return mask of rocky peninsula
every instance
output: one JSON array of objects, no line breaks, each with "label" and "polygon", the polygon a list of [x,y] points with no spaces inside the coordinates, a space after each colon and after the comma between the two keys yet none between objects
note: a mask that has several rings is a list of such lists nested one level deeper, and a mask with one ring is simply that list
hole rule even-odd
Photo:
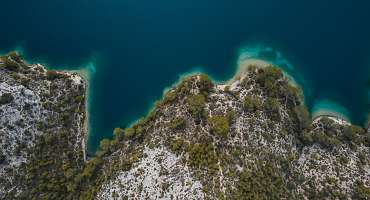
[{"label": "rocky peninsula", "polygon": [[257,63],[248,63],[233,80],[225,84],[215,84],[207,75],[197,74],[186,77],[167,92],[147,116],[139,120],[132,127],[119,127],[114,130],[114,139],[101,141],[100,149],[92,159],[84,160],[84,146],[86,135],[86,83],[78,74],[64,72],[48,71],[39,65],[28,65],[15,53],[0,58],[0,153],[0,198],[5,199],[224,199],[370,199],[370,134],[365,129],[334,117],[319,117],[313,120],[303,103],[299,89],[292,85],[280,69],[270,65],[262,67]]}]

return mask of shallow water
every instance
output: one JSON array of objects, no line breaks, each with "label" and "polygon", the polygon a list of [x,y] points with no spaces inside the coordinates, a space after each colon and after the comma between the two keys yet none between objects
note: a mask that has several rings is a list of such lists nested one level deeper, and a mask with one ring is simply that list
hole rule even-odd
[{"label": "shallow water", "polygon": [[[262,58],[280,65],[303,87],[307,104],[311,110],[320,111],[321,107],[342,113],[354,123],[364,124],[369,110],[366,83],[370,66],[370,2],[336,1],[327,2],[319,1],[283,3],[271,0],[260,1],[182,0],[177,1],[163,0],[152,1],[136,0],[73,0],[8,1],[1,1],[1,16],[0,49],[3,53],[18,48],[22,50],[28,60],[34,62],[41,62],[54,69],[76,69],[88,66],[91,73],[89,105],[90,129],[89,146],[91,153],[96,149],[100,140],[105,137],[111,137],[113,128],[117,126],[125,126],[142,116],[149,110],[155,100],[160,98],[164,89],[178,80],[180,74],[199,69],[210,74],[215,80],[226,80],[232,77],[239,58],[248,57]],[[334,102],[336,106],[327,106],[328,102]]]}]

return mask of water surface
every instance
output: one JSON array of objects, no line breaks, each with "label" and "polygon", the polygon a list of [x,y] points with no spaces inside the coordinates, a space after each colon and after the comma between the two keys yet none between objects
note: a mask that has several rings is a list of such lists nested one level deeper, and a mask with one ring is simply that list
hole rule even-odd
[{"label": "water surface", "polygon": [[[257,0],[253,1],[199,0],[158,0],[154,1],[134,0],[60,0],[12,1],[2,0],[1,11],[0,51],[5,52],[21,47],[27,59],[33,62],[41,62],[54,69],[76,69],[87,66],[93,71],[90,82],[89,110],[90,126],[89,148],[92,153],[102,138],[111,137],[113,128],[117,126],[125,126],[142,116],[149,110],[153,102],[161,97],[164,88],[169,86],[178,80],[179,75],[200,68],[217,80],[228,80],[236,70],[236,64],[240,55],[250,55],[280,64],[304,87],[306,102],[310,109],[316,111],[324,107],[343,113],[354,123],[364,124],[368,112],[366,83],[370,66],[370,1],[311,1],[303,3],[298,1]],[[336,106],[326,106],[327,102],[334,102]]]}]

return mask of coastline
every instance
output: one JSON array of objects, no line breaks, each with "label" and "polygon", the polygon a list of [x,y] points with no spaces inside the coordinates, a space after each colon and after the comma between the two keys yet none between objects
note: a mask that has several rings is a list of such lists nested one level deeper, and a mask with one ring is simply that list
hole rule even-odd
[{"label": "coastline", "polygon": [[[304,96],[302,88],[286,70],[266,60],[255,58],[249,58],[251,57],[243,58],[240,57],[237,62],[234,74],[229,80],[219,81],[216,80],[210,76],[211,80],[215,82],[218,85],[229,85],[233,82],[237,80],[248,70],[248,66],[252,65],[263,68],[271,65],[280,69],[281,69],[284,75],[292,86],[297,87],[300,89],[302,95],[301,100],[304,105]],[[86,83],[85,106],[86,107],[85,114],[86,117],[84,125],[84,132],[87,134],[83,141],[85,146],[84,151],[84,157],[87,158],[88,151],[89,147],[88,142],[93,135],[91,135],[91,130],[89,118],[89,113],[91,89],[90,84],[92,74],[95,73],[95,68],[93,63],[88,63],[86,67],[75,70],[55,70],[62,72],[76,73],[84,79]],[[335,118],[339,120],[343,120],[350,123],[350,119],[343,113],[341,111],[329,106],[319,106],[315,103],[311,111],[313,121],[314,120],[319,117],[324,116],[329,116]],[[183,73],[178,75],[179,78],[172,84],[170,86],[163,89],[162,96],[169,90],[180,83],[183,79],[189,76],[201,73],[205,73],[202,67],[198,67],[185,73]],[[156,100],[152,102],[149,106],[146,113],[143,114],[148,114],[154,108]],[[133,124],[141,118],[134,120],[127,125]],[[369,128],[369,123],[364,127]]]},{"label": "coastline", "polygon": [[[229,80],[225,82],[225,85],[230,85],[234,82],[240,79],[243,75],[247,71],[249,66],[253,65],[259,68],[263,68],[268,66],[272,66],[277,67],[282,70],[283,74],[287,79],[290,84],[300,90],[300,98],[304,106],[305,104],[305,100],[304,93],[303,89],[294,78],[293,76],[289,74],[286,70],[274,64],[262,59],[250,58],[243,59],[239,59],[237,68],[235,73],[233,77]],[[313,122],[319,118],[324,117],[328,117],[339,123],[344,124],[351,124],[351,121],[347,114],[347,110],[338,104],[327,100],[322,100],[315,104],[311,110],[311,114]],[[368,128],[370,127],[370,114],[369,119],[365,127]]]},{"label": "coastline", "polygon": [[89,104],[90,90],[91,72],[88,67],[87,67],[76,70],[67,70],[67,72],[70,72],[75,73],[82,77],[84,79],[86,87],[85,90],[85,113],[84,126],[83,128],[85,133],[85,137],[83,139],[83,149],[84,159],[85,163],[87,161],[89,157],[87,151],[88,153],[88,142],[90,135],[89,110],[90,102]]},{"label": "coastline", "polygon": [[349,117],[348,112],[345,108],[340,105],[339,104],[329,100],[321,100],[317,102],[316,101],[311,111],[313,120],[314,119],[324,116],[333,117],[341,121],[345,121],[351,124],[351,121]]},{"label": "coastline", "polygon": [[90,75],[88,70],[86,69],[81,69],[75,72],[80,75],[85,81],[86,86],[85,87],[85,109],[84,114],[85,112],[84,127],[85,137],[84,137],[82,142],[83,148],[84,161],[86,162],[88,160],[87,153],[86,154],[88,144],[87,144],[90,133],[89,132],[89,94],[90,86],[89,88],[90,82]]}]

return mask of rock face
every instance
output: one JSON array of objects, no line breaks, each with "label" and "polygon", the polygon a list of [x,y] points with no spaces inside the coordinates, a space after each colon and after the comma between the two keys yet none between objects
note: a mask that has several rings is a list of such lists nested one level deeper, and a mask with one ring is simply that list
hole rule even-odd
[{"label": "rock face", "polygon": [[291,86],[280,70],[274,67],[263,67],[249,66],[231,82],[225,85],[216,85],[205,75],[195,75],[184,78],[182,82],[170,89],[147,116],[141,119],[131,127],[124,129],[118,128],[114,130],[114,140],[103,140],[97,155],[84,163],[83,155],[85,131],[83,124],[86,118],[84,100],[85,82],[75,74],[51,72],[47,72],[39,65],[28,66],[17,61],[18,66],[9,62],[18,60],[10,57],[5,68],[0,68],[0,124],[2,152],[0,159],[1,179],[0,198],[11,199],[197,199],[370,199],[370,134],[363,129],[333,117],[320,117],[312,121],[308,112],[300,101],[299,90]]},{"label": "rock face", "polygon": [[[22,198],[22,194],[26,194],[33,189],[33,176],[41,176],[36,172],[41,172],[43,167],[52,167],[51,163],[43,163],[42,154],[46,153],[51,156],[53,152],[57,152],[58,145],[51,145],[52,141],[58,137],[59,142],[65,138],[67,142],[64,147],[66,153],[70,153],[70,159],[76,164],[83,165],[84,155],[84,147],[86,134],[85,125],[86,117],[84,96],[85,98],[86,84],[81,77],[74,73],[46,71],[44,67],[40,65],[29,65],[23,62],[17,54],[15,53],[0,58],[0,199],[5,199]],[[48,151],[41,151],[43,146],[49,146]],[[64,157],[62,154],[54,159],[60,159]]]},{"label": "rock face", "polygon": [[108,178],[97,185],[96,199],[261,199],[368,199],[370,179],[369,156],[370,136],[363,129],[333,117],[321,117],[311,121],[309,114],[300,103],[296,89],[290,85],[279,70],[269,67],[261,69],[250,67],[244,74],[228,85],[215,85],[204,75],[197,75],[186,78],[180,84],[169,91],[148,117],[141,120],[130,129],[115,129],[116,139],[108,145],[103,145],[101,156],[104,161],[101,170]]}]

